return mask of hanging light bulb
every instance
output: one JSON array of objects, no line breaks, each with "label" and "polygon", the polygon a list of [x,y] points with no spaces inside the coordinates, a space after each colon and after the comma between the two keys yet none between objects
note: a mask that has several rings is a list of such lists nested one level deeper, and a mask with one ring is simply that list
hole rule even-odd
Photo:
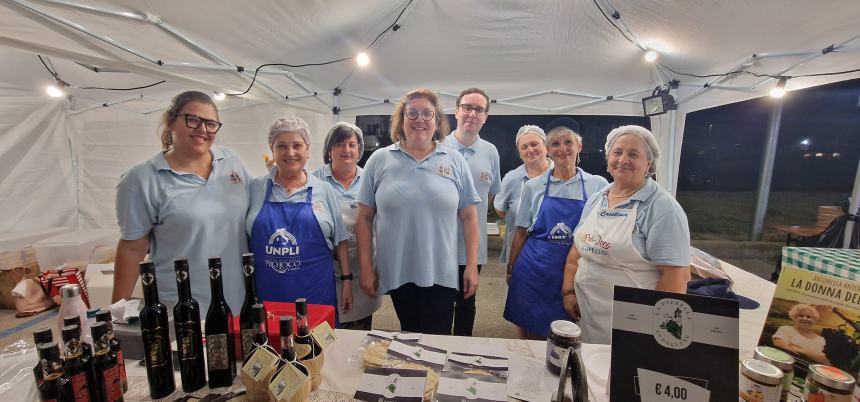
[{"label": "hanging light bulb", "polygon": [[222,92],[214,92],[214,96],[213,96],[216,101],[221,101],[225,99],[226,95]]},{"label": "hanging light bulb", "polygon": [[645,53],[644,57],[645,61],[651,63],[655,61],[658,57],[658,53],[654,50],[649,50]]},{"label": "hanging light bulb", "polygon": [[65,94],[63,90],[61,89],[56,85],[49,85],[46,87],[46,91],[49,96],[55,98],[63,97]]},{"label": "hanging light bulb", "polygon": [[785,92],[785,87],[788,77],[780,77],[776,85],[770,91],[769,95],[774,98],[780,98],[784,96],[786,91]]},{"label": "hanging light bulb", "polygon": [[370,61],[368,54],[364,52],[360,52],[356,57],[356,61],[359,66],[361,67],[365,67],[369,65]]}]

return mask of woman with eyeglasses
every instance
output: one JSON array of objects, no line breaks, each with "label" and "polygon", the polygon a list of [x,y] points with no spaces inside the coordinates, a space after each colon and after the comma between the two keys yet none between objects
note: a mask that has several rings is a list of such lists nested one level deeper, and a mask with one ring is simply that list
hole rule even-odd
[{"label": "woman with eyeglasses", "polygon": [[546,139],[548,153],[554,164],[547,172],[526,182],[522,190],[516,218],[516,228],[507,265],[509,286],[503,318],[517,325],[520,338],[546,338],[552,320],[570,319],[562,302],[562,282],[566,258],[573,241],[573,230],[579,222],[583,208],[589,196],[596,193],[609,183],[603,177],[589,174],[577,166],[582,146],[578,123],[571,119],[563,117],[554,120],[548,125]]},{"label": "woman with eyeglasses", "polygon": [[[304,120],[293,115],[275,121],[268,132],[268,141],[275,164],[267,174],[253,179],[250,187],[251,201],[245,225],[250,239],[250,247],[255,256],[257,292],[263,301],[292,302],[298,298],[306,298],[309,303],[330,305],[345,312],[350,311],[352,302],[351,279],[347,248],[348,235],[339,211],[339,196],[332,186],[306,171],[305,167],[309,158],[310,142],[310,127]],[[335,255],[341,280],[346,285],[338,297],[333,269]]]},{"label": "woman with eyeglasses", "polygon": [[381,297],[369,297],[360,288],[358,278],[360,277],[357,271],[358,261],[355,231],[355,224],[358,211],[357,197],[364,170],[357,165],[364,152],[363,134],[360,128],[350,123],[340,122],[333,125],[325,137],[322,154],[325,165],[310,174],[328,183],[338,193],[341,218],[348,234],[348,258],[352,277],[343,276],[339,266],[335,267],[335,277],[341,279],[337,281],[337,295],[341,296],[347,286],[353,297],[352,309],[348,311],[341,309],[339,312],[341,328],[371,331],[373,314],[381,306]]},{"label": "woman with eyeglasses", "polygon": [[177,289],[173,260],[184,257],[189,261],[192,294],[206,312],[210,302],[208,257],[221,256],[225,299],[234,311],[239,311],[244,295],[240,255],[248,251],[244,225],[249,199],[248,189],[249,177],[237,154],[229,148],[214,145],[221,125],[216,105],[208,95],[195,91],[187,91],[176,96],[160,120],[162,151],[146,161],[133,167],[123,175],[117,186],[116,213],[121,233],[116,253],[113,301],[130,297],[139,275],[138,265],[148,253],[155,266],[160,301],[170,304],[177,302]]},{"label": "woman with eyeglasses", "polygon": [[394,143],[373,153],[365,165],[358,198],[359,210],[356,224],[361,288],[370,296],[389,293],[403,331],[450,335],[452,329],[454,301],[458,287],[458,222],[463,225],[467,259],[463,285],[466,298],[474,296],[478,285],[477,259],[479,238],[476,205],[481,201],[474,187],[468,165],[460,153],[439,143],[449,131],[447,117],[441,113],[436,94],[427,89],[418,89],[407,94],[396,106],[391,119],[391,138]]}]

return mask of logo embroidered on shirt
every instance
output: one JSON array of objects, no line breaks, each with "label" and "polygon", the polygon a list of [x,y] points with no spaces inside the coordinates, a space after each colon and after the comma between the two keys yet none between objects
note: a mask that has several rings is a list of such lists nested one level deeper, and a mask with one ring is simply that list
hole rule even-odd
[{"label": "logo embroidered on shirt", "polygon": [[488,171],[481,171],[479,177],[480,181],[487,183],[489,183],[492,181],[492,177],[490,172]]},{"label": "logo embroidered on shirt", "polygon": [[437,164],[437,169],[436,174],[445,177],[451,177],[452,175],[452,169],[450,165],[446,164],[439,164],[438,166]]},{"label": "logo embroidered on shirt", "polygon": [[312,208],[315,213],[322,213],[325,211],[325,207],[321,201],[314,201],[312,204]]},{"label": "logo embroidered on shirt", "polygon": [[241,183],[242,181],[238,171],[234,170],[229,173],[229,179],[231,183],[236,184]]}]

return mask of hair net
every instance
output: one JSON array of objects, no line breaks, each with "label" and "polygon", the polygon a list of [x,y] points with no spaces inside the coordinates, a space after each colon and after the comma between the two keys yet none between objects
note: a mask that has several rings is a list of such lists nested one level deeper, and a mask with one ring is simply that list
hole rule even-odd
[{"label": "hair net", "polygon": [[278,134],[285,132],[292,132],[300,134],[304,140],[306,144],[310,144],[310,130],[307,122],[296,116],[289,116],[284,118],[278,119],[272,124],[268,134],[268,142],[271,147]]},{"label": "hair net", "polygon": [[612,147],[614,143],[620,135],[630,134],[635,135],[641,139],[646,146],[649,160],[651,163],[647,173],[653,176],[656,172],[658,162],[660,155],[660,150],[656,140],[651,132],[647,129],[643,127],[635,125],[626,125],[613,129],[607,136],[605,147],[605,151],[608,159]]},{"label": "hair net", "polygon": [[519,139],[525,134],[532,133],[536,135],[546,144],[546,136],[543,129],[537,126],[533,125],[524,125],[517,132],[515,140],[515,144],[518,146]]}]

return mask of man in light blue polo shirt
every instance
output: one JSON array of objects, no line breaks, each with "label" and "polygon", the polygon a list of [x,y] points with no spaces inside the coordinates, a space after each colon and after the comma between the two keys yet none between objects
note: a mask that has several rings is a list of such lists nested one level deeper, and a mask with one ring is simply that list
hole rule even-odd
[{"label": "man in light blue polo shirt", "polygon": [[[479,137],[479,133],[488,116],[489,98],[484,91],[478,88],[470,88],[461,92],[457,98],[455,115],[457,122],[456,130],[446,137],[443,144],[461,153],[466,160],[476,189],[481,199],[477,206],[480,236],[478,260],[478,272],[487,261],[487,218],[488,206],[492,201],[492,196],[500,192],[501,184],[499,155],[496,147],[491,143]],[[466,258],[465,244],[462,227],[458,227],[458,260],[460,280],[460,286],[455,302],[453,334],[459,336],[472,336],[476,311],[475,302],[476,296],[465,300],[463,291],[462,277],[465,270]]]}]

